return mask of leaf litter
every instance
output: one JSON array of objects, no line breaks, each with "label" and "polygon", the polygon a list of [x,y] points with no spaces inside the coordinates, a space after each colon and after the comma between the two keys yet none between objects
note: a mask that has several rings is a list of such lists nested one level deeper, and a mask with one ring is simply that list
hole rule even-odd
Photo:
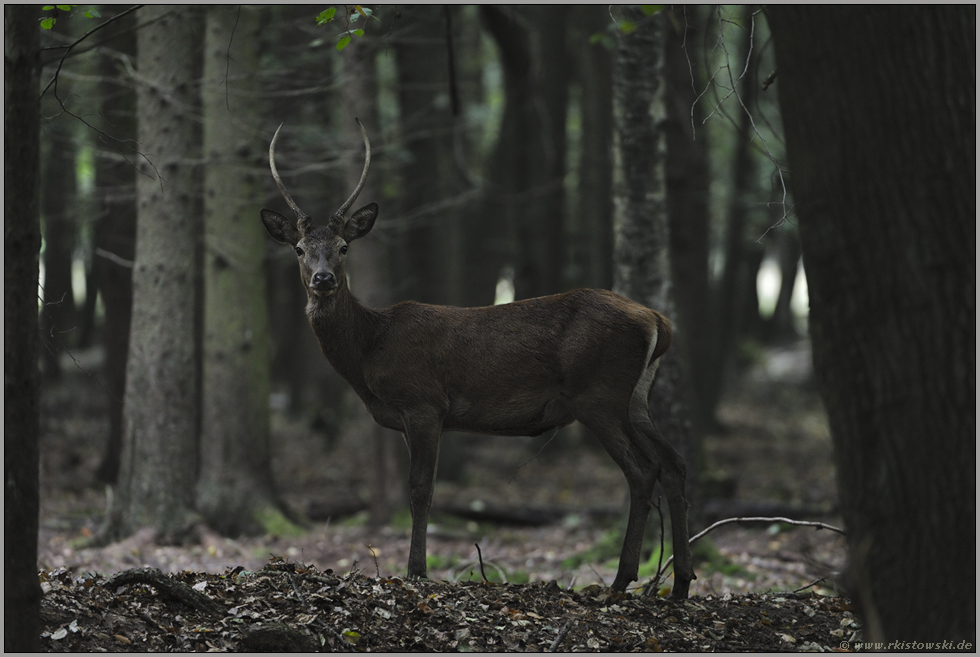
[{"label": "leaf litter", "polygon": [[361,652],[427,651],[482,652],[836,651],[860,629],[848,600],[811,592],[708,596],[679,601],[622,593],[594,584],[578,591],[562,588],[556,581],[521,584],[501,584],[478,581],[459,582],[366,576],[357,569],[342,575],[272,557],[261,571],[251,572],[238,567],[219,574],[188,572],[166,574],[154,569],[135,569],[107,578],[100,575],[78,575],[64,568],[42,573],[42,650],[52,652],[296,651]]}]

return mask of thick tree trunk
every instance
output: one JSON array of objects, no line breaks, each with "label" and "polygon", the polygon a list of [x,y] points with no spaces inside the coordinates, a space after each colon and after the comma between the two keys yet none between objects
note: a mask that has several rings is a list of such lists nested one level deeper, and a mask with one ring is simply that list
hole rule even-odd
[{"label": "thick tree trunk", "polygon": [[[822,8],[773,7],[769,10],[779,69],[778,85],[808,281],[814,365],[831,424],[849,546],[851,581],[872,640],[976,642],[976,369],[975,6],[843,7],[829,13]],[[910,595],[909,574],[926,578]]]},{"label": "thick tree trunk", "polygon": [[578,251],[584,264],[583,281],[585,287],[608,289],[612,287],[613,221],[612,183],[613,159],[612,52],[602,44],[589,42],[590,37],[608,23],[608,8],[600,5],[576,5],[571,10],[576,29],[574,33],[576,41],[569,50],[575,58],[575,68],[580,89],[581,133],[581,149],[579,167],[578,220],[581,247]]},{"label": "thick tree trunk", "polygon": [[[382,136],[377,101],[376,56],[383,41],[373,31],[344,50],[340,87],[344,90],[343,112],[339,114],[340,130],[344,147],[344,183],[342,192],[333,207],[339,206],[355,188],[363,170],[365,151],[362,137],[354,119],[359,118],[372,140],[372,159],[371,172],[352,212],[372,201],[381,201],[379,190],[383,188],[383,158],[379,157]],[[397,434],[377,424],[351,388],[344,382],[344,394],[352,414],[342,436],[343,447],[334,453],[352,455],[358,468],[367,474],[369,503],[369,521],[374,527],[386,524],[391,518],[393,506],[406,504],[406,494],[398,483],[405,469],[399,470],[396,465],[398,452],[404,452]],[[390,253],[382,232],[377,228],[350,248],[357,253],[348,266],[349,283],[352,291],[362,303],[373,308],[384,307],[392,303],[391,288]],[[430,259],[432,245],[415,243]],[[326,361],[321,361],[324,368],[331,367]],[[414,14],[419,8],[405,10]],[[420,37],[430,37],[427,30]]]},{"label": "thick tree trunk", "polygon": [[39,650],[41,590],[37,576],[37,554],[39,498],[38,405],[38,342],[37,287],[40,243],[39,210],[39,35],[37,7],[28,5],[8,5],[4,7],[5,21],[4,111],[5,115],[4,242],[4,359],[5,381],[4,412],[5,471],[4,516],[4,652],[34,652]]},{"label": "thick tree trunk", "polygon": [[527,298],[558,292],[562,289],[565,140],[565,117],[568,79],[564,48],[564,37],[567,9],[558,5],[516,9],[482,6],[483,21],[499,47],[504,74],[505,106],[498,142],[490,161],[482,221],[489,232],[485,247],[500,254],[514,266],[515,298]]},{"label": "thick tree trunk", "polygon": [[695,49],[697,12],[693,6],[674,9],[677,14],[667,25],[665,56],[666,96],[666,120],[664,124],[667,148],[666,177],[670,238],[670,251],[676,310],[675,322],[681,333],[680,345],[689,377],[692,404],[691,413],[698,434],[713,423],[713,410],[705,404],[707,382],[718,376],[710,355],[712,340],[708,270],[709,238],[709,183],[707,129],[693,133],[692,125],[701,126],[703,114],[694,86],[702,86],[699,79],[691,80],[695,74],[688,58]]},{"label": "thick tree trunk", "polygon": [[182,541],[194,521],[194,495],[198,464],[198,439],[197,270],[201,220],[199,216],[196,162],[201,154],[193,116],[196,109],[201,16],[193,9],[151,5],[140,14],[147,22],[138,34],[138,69],[141,80],[138,92],[139,140],[149,161],[138,178],[138,220],[135,264],[133,272],[133,312],[126,378],[123,451],[118,493],[110,522],[110,535],[126,535],[143,526],[154,527],[161,542]]},{"label": "thick tree trunk", "polygon": [[[638,25],[635,31],[619,38],[614,80],[622,182],[616,196],[617,222],[614,281],[615,291],[673,318],[676,312],[671,281],[670,244],[665,167],[666,141],[662,126],[665,116],[664,48],[666,39],[663,14],[645,18],[636,10],[624,9],[628,17]],[[687,466],[686,496],[692,507],[691,520],[698,518],[697,449],[688,413],[689,404],[680,350],[674,347],[665,354],[651,393],[650,413],[654,423],[685,459]],[[683,340],[679,330],[676,338]]]},{"label": "thick tree trunk", "polygon": [[211,526],[228,535],[262,533],[281,507],[273,483],[269,437],[269,401],[270,371],[265,280],[262,264],[267,234],[253,213],[258,173],[266,162],[266,149],[257,134],[258,114],[253,98],[258,57],[259,12],[255,8],[214,5],[207,11],[202,99],[204,116],[204,230],[204,326],[201,427],[201,466],[197,489],[197,508]]},{"label": "thick tree trunk", "polygon": [[[60,358],[66,347],[71,347],[73,334],[77,328],[76,306],[72,286],[72,263],[76,240],[77,220],[75,214],[78,205],[75,176],[75,148],[66,115],[63,121],[56,121],[49,127],[43,167],[43,186],[46,191],[41,201],[45,250],[43,254],[44,272],[43,306],[40,319],[43,375],[46,380],[56,380],[61,376]],[[44,103],[51,115],[57,115],[60,109],[52,94]],[[66,85],[60,85],[60,93],[67,93]]]},{"label": "thick tree trunk", "polygon": [[[109,433],[97,476],[103,482],[114,484],[118,478],[122,440],[122,423],[126,360],[128,351],[132,304],[132,265],[135,249],[136,211],[136,170],[131,161],[136,157],[130,141],[136,139],[136,93],[131,80],[120,81],[122,65],[114,58],[101,57],[103,80],[100,84],[102,113],[106,120],[105,130],[119,141],[106,141],[96,160],[96,184],[102,204],[95,230],[96,252],[93,265],[105,309],[103,328],[103,343],[106,358],[104,374],[109,406]],[[120,20],[121,25],[108,45],[115,48],[121,57],[134,58],[136,41],[135,20],[132,16]]]},{"label": "thick tree trunk", "polygon": [[460,304],[463,296],[458,272],[462,255],[459,215],[430,208],[455,195],[453,151],[453,119],[448,76],[445,8],[436,4],[404,7],[399,24],[399,34],[394,40],[398,79],[400,126],[406,156],[401,166],[402,200],[400,211],[406,224],[397,228],[403,235],[401,253],[405,297],[422,302]]},{"label": "thick tree trunk", "polygon": [[[753,136],[749,112],[755,111],[757,90],[748,74],[736,87],[743,103],[734,105],[737,118],[736,148],[731,160],[732,186],[726,220],[724,243],[724,269],[718,285],[714,304],[715,314],[710,323],[715,331],[709,342],[711,348],[710,359],[715,369],[716,375],[706,380],[703,387],[705,411],[713,416],[733,367],[735,353],[739,341],[747,331],[747,315],[756,294],[756,276],[761,259],[760,246],[747,239],[750,206],[754,203],[756,160],[752,147]],[[745,65],[746,58],[751,57],[750,71],[757,67],[758,55],[748,49],[753,46],[748,29],[743,29],[735,54],[728,63],[732,71],[732,78],[736,79]],[[758,317],[757,297],[754,316]]]}]

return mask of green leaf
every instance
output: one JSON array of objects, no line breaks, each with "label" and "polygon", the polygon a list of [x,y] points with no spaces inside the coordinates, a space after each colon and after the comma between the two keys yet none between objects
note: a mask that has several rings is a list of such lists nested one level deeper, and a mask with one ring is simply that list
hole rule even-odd
[{"label": "green leaf", "polygon": [[317,25],[322,25],[327,23],[333,20],[337,11],[336,7],[330,7],[317,15],[316,19]]},{"label": "green leaf", "polygon": [[40,24],[41,28],[47,30],[51,30],[56,22],[56,18],[50,17],[52,18],[47,18],[41,19]]},{"label": "green leaf", "polygon": [[101,17],[101,15],[97,10],[93,9],[90,9],[85,12],[85,17],[90,18],[97,18]]},{"label": "green leaf", "polygon": [[70,11],[73,5],[56,5],[57,8],[63,11]]},{"label": "green leaf", "polygon": [[637,25],[630,21],[621,21],[619,25],[620,32],[625,35],[629,34],[636,30]]},{"label": "green leaf", "polygon": [[357,36],[364,36],[364,30],[362,29],[357,29],[352,31],[352,33]]},{"label": "green leaf", "polygon": [[336,48],[338,51],[342,51],[351,41],[351,37],[348,33],[339,38]]},{"label": "green leaf", "polygon": [[49,11],[55,9],[55,6],[53,5],[44,5],[43,7],[42,5],[42,10],[47,11]]},{"label": "green leaf", "polygon": [[641,5],[641,9],[643,13],[647,16],[651,16],[656,14],[663,10],[665,6],[663,5]]}]

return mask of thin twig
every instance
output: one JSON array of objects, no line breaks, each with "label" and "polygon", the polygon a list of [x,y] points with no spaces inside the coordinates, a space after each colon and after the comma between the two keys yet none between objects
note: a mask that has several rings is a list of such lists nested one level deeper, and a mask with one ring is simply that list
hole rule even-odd
[{"label": "thin twig", "polygon": [[814,586],[828,579],[829,575],[828,576],[824,576],[804,586],[799,588],[792,591],[792,593],[798,593],[806,589]]},{"label": "thin twig", "polygon": [[475,546],[478,552],[478,556],[480,568],[481,575],[484,581],[489,582],[484,570],[484,566],[482,556],[482,552],[478,543],[474,543]]},{"label": "thin twig", "polygon": [[365,546],[369,551],[374,561],[376,568],[376,576],[379,580],[381,576],[376,551],[371,545],[367,544]]},{"label": "thin twig", "polygon": [[559,632],[557,636],[548,649],[548,652],[555,652],[560,646],[568,634],[574,621],[570,621],[566,622]]}]

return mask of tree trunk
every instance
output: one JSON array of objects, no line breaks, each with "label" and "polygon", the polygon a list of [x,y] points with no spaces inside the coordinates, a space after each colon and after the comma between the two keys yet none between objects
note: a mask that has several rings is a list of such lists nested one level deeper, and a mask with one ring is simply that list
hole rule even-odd
[{"label": "tree trunk", "polygon": [[[354,119],[359,118],[372,140],[372,170],[352,212],[372,201],[379,200],[383,182],[381,175],[382,161],[378,154],[381,136],[377,97],[376,57],[382,40],[371,31],[362,39],[348,46],[343,53],[343,71],[340,75],[344,110],[340,116],[340,130],[345,153],[344,186],[341,196],[334,206],[339,206],[355,188],[363,170],[365,151],[362,137]],[[403,451],[397,434],[378,425],[351,388],[345,384],[344,389],[352,415],[341,440],[352,448],[336,451],[342,454],[354,454],[358,464],[368,475],[369,521],[373,526],[382,526],[391,519],[393,504],[407,499],[399,484],[400,474],[396,466],[396,450]],[[376,229],[352,247],[358,253],[348,266],[351,291],[368,307],[385,307],[391,303],[389,263],[391,259],[381,232]],[[431,244],[422,245],[423,252],[431,255]],[[354,447],[367,444],[367,450]]]},{"label": "tree trunk", "polygon": [[713,409],[707,407],[705,390],[708,381],[718,376],[710,354],[712,341],[708,271],[709,239],[709,183],[707,130],[692,132],[692,125],[700,127],[704,116],[694,86],[702,86],[699,79],[692,80],[694,69],[689,62],[690,52],[694,51],[697,31],[693,26],[698,12],[694,7],[685,7],[667,25],[665,56],[666,94],[666,121],[664,125],[667,146],[666,177],[670,240],[670,251],[676,308],[676,321],[682,338],[678,347],[682,350],[691,393],[691,413],[697,435],[713,424]]},{"label": "tree trunk", "polygon": [[590,43],[589,38],[608,23],[608,8],[598,5],[576,5],[571,9],[575,25],[575,42],[569,50],[575,57],[577,79],[580,86],[581,128],[581,148],[579,168],[578,223],[581,234],[581,259],[584,264],[583,286],[608,289],[612,287],[613,228],[612,178],[613,174],[612,147],[613,141],[612,52],[601,43]]},{"label": "tree trunk", "polygon": [[5,303],[4,358],[5,382],[4,413],[5,470],[4,519],[4,652],[35,652],[39,650],[41,590],[37,576],[37,552],[39,496],[38,338],[37,289],[40,244],[39,207],[39,32],[37,7],[28,5],[6,5],[5,10],[5,85],[4,280]]},{"label": "tree trunk", "polygon": [[[108,396],[109,432],[104,453],[96,474],[100,481],[115,484],[118,478],[122,440],[122,420],[126,362],[128,351],[132,304],[132,265],[135,249],[136,211],[136,171],[132,161],[136,157],[129,141],[106,141],[96,159],[96,185],[102,205],[95,228],[96,253],[93,264],[105,310],[103,329],[103,345],[106,357],[104,375]],[[118,140],[136,140],[136,94],[133,81],[123,77],[119,61],[110,57],[102,57],[101,81],[102,114],[107,121],[103,129]],[[116,48],[119,56],[131,59],[135,58],[136,37],[134,17],[128,16],[118,22],[119,26],[110,45]]]},{"label": "tree trunk", "polygon": [[[66,347],[71,347],[73,333],[77,328],[76,306],[72,286],[72,263],[76,240],[77,220],[75,213],[78,204],[75,175],[75,147],[69,127],[68,116],[62,115],[62,121],[55,120],[48,126],[43,171],[43,185],[46,192],[42,195],[41,206],[45,247],[43,255],[44,271],[43,307],[41,313],[42,359],[43,375],[46,380],[57,380],[61,376],[60,358]],[[50,92],[45,104],[50,115],[58,116],[60,108]],[[67,85],[62,84],[58,92],[65,94]]]},{"label": "tree trunk", "polygon": [[[735,353],[740,339],[746,332],[747,310],[753,302],[748,298],[756,295],[756,275],[761,257],[756,251],[760,248],[747,240],[750,207],[752,203],[756,173],[756,161],[752,148],[753,137],[749,112],[755,110],[756,88],[748,75],[736,86],[744,107],[740,103],[735,105],[738,118],[735,151],[732,157],[732,186],[726,220],[724,243],[724,269],[718,285],[714,304],[715,314],[711,322],[715,332],[710,341],[712,346],[711,359],[717,374],[704,382],[704,411],[713,416],[733,367]],[[751,43],[748,30],[743,28],[735,54],[728,63],[732,72],[732,78],[736,79],[744,66],[747,57],[753,57],[748,69],[755,70],[758,59],[756,52],[750,52]],[[759,256],[758,262],[754,261],[754,256]],[[755,314],[758,318],[757,300]]]},{"label": "tree trunk", "polygon": [[558,292],[562,289],[565,140],[565,116],[568,80],[564,46],[567,7],[548,6],[517,9],[483,5],[481,9],[484,22],[499,47],[504,74],[505,106],[498,141],[489,165],[483,223],[488,231],[485,247],[501,255],[514,266],[515,298],[527,298]]},{"label": "tree trunk", "polygon": [[[616,197],[617,222],[614,290],[671,318],[675,315],[671,276],[670,245],[665,168],[666,142],[662,127],[666,111],[664,103],[664,61],[665,33],[663,15],[645,17],[636,10],[625,7],[624,12],[637,26],[634,32],[620,37],[617,48],[614,81],[615,98],[618,108],[616,121],[623,181]],[[650,414],[656,426],[681,454],[687,465],[686,492],[692,507],[692,525],[698,516],[697,450],[688,415],[689,405],[679,349],[674,348],[665,353],[651,393]]]},{"label": "tree trunk", "polygon": [[779,227],[776,237],[776,241],[778,252],[778,262],[781,274],[781,281],[778,295],[772,315],[765,325],[765,337],[767,342],[776,343],[794,340],[799,337],[796,327],[791,305],[794,290],[800,263],[800,246],[798,234],[796,228],[788,224],[784,224]]},{"label": "tree trunk", "polygon": [[201,17],[195,10],[152,5],[143,10],[146,23],[138,34],[138,69],[141,83],[138,92],[139,140],[149,161],[137,181],[138,207],[136,254],[133,275],[133,313],[126,378],[123,449],[119,488],[109,527],[110,535],[126,535],[143,526],[152,526],[163,543],[183,540],[196,518],[193,512],[198,463],[198,391],[197,320],[199,216],[196,166],[200,151],[194,124]]},{"label": "tree trunk", "polygon": [[436,4],[402,8],[398,35],[394,40],[398,80],[400,127],[406,156],[401,166],[402,200],[400,211],[407,219],[405,225],[397,227],[404,235],[402,251],[406,298],[429,303],[461,303],[462,297],[457,270],[462,248],[459,238],[460,228],[456,213],[426,209],[455,195],[453,151],[453,119],[447,63],[445,8]]},{"label": "tree trunk", "polygon": [[[779,93],[808,282],[814,365],[832,429],[843,513],[847,526],[852,591],[858,596],[869,640],[976,642],[975,522],[976,516],[976,205],[975,6],[843,7],[829,13],[822,8],[773,7],[769,10],[779,69]],[[909,591],[909,574],[920,573],[926,580]]]},{"label": "tree trunk", "polygon": [[207,10],[202,97],[204,117],[204,200],[205,244],[204,271],[204,326],[201,429],[201,466],[197,489],[197,508],[211,526],[228,535],[262,533],[281,507],[272,477],[269,435],[269,402],[270,375],[265,278],[262,265],[267,233],[253,215],[253,199],[259,184],[256,177],[266,160],[266,149],[258,137],[258,109],[253,99],[257,86],[254,73],[258,65],[259,12],[255,8],[214,5]]}]

